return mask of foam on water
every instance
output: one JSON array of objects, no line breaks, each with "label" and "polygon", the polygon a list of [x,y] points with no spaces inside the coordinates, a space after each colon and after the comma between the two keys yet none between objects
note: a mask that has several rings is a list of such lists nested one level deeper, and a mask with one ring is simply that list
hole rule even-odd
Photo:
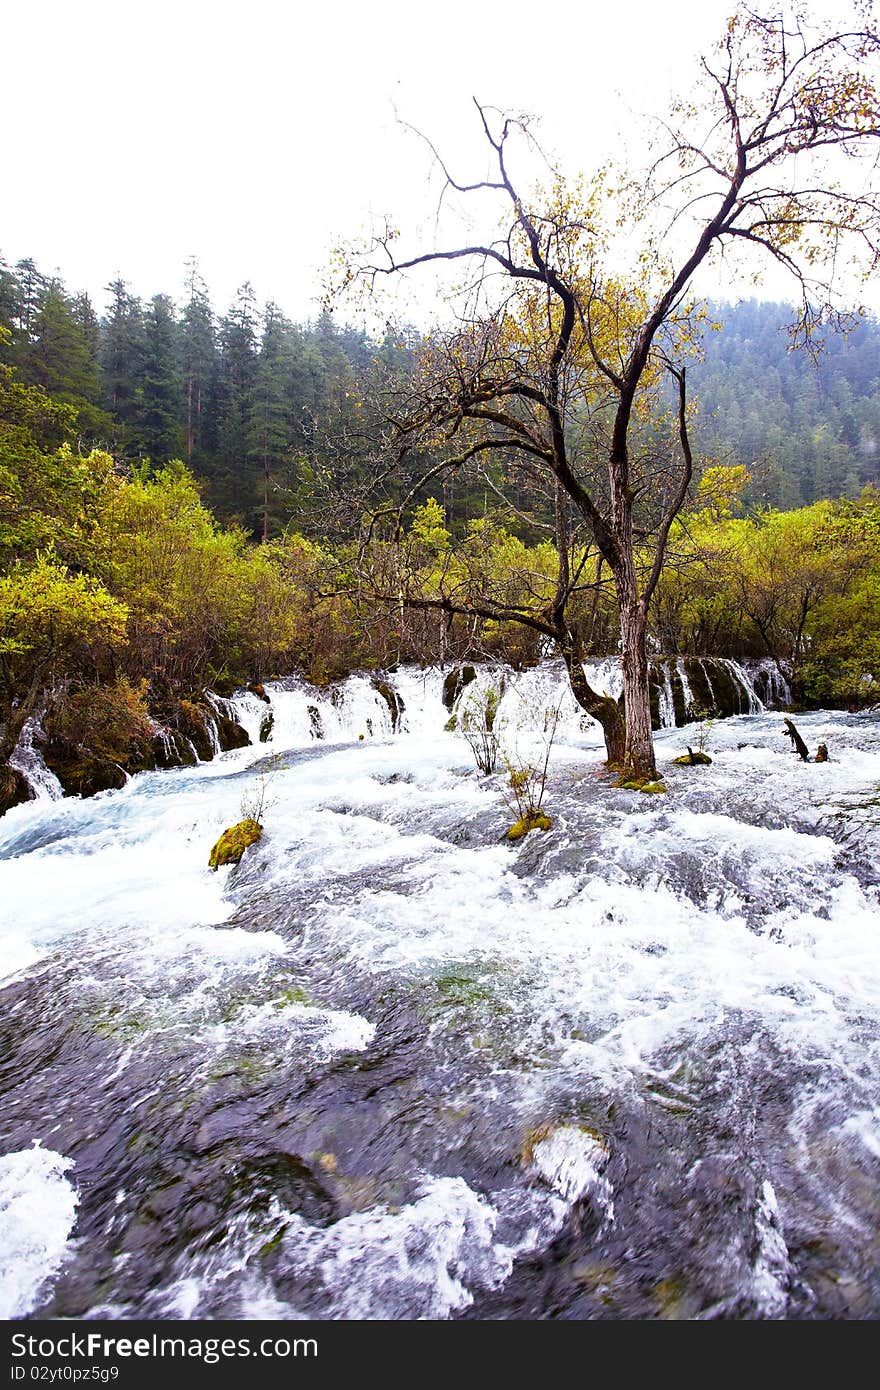
[{"label": "foam on water", "polygon": [[[114,1304],[110,1315],[241,1316],[244,1309],[269,1309],[265,1316],[300,1316],[304,1308],[337,1317],[446,1317],[503,1286],[520,1255],[546,1249],[564,1231],[573,1205],[611,1239],[627,1215],[616,1171],[618,1148],[580,1122],[574,1097],[599,1093],[638,1108],[645,1096],[672,1115],[705,1106],[705,1090],[760,1071],[762,1051],[775,1049],[805,1095],[791,1105],[789,1146],[804,1173],[810,1170],[827,1100],[836,1137],[866,1170],[880,1155],[876,1092],[867,1076],[880,1022],[877,894],[841,858],[833,822],[840,801],[869,797],[880,778],[880,737],[847,716],[817,713],[798,721],[811,746],[828,741],[833,761],[806,765],[790,756],[778,715],[733,719],[711,729],[710,768],[672,768],[692,730],[666,730],[657,740],[669,794],[658,801],[616,789],[597,776],[601,746],[574,710],[552,754],[546,804],[554,827],[513,847],[501,838],[511,818],[502,778],[477,775],[463,740],[443,731],[442,674],[407,670],[394,676],[404,706],[402,735],[392,736],[390,707],[367,677],[352,678],[335,700],[291,682],[269,688],[276,719],[270,749],[249,749],[195,769],[135,779],[123,792],[91,801],[19,807],[0,826],[0,893],[12,909],[5,942],[11,971],[50,953],[91,1015],[121,996],[141,1031],[105,1028],[105,1075],[116,1080],[145,1057],[155,1036],[170,1037],[200,1091],[223,1058],[231,1096],[243,1084],[238,1049],[295,1079],[338,1065],[356,1093],[375,1057],[392,1056],[395,1001],[404,1000],[406,1026],[439,1074],[474,1063],[470,1098],[497,1093],[520,1140],[501,1137],[485,1184],[420,1158],[387,1199],[322,1222],[280,1207],[259,1219],[244,1215],[219,1247],[187,1250],[147,1302]],[[758,1162],[744,1224],[730,1239],[742,1305],[766,1317],[785,1316],[796,1280],[784,1233],[791,1194]],[[238,868],[209,873],[207,853],[259,773],[247,765],[272,749],[288,751],[270,771],[264,835]],[[501,702],[509,730],[539,748],[556,676],[540,669],[510,683]],[[541,1129],[552,1117],[523,1170],[515,1158],[527,1128]],[[319,989],[296,993],[298,969],[315,971]],[[818,1212],[825,1198],[818,1178],[809,1193]],[[835,1220],[855,1223],[841,1197]],[[69,1188],[62,1167],[42,1175]],[[255,722],[267,708],[251,695]]]},{"label": "foam on water", "polygon": [[572,1124],[553,1127],[548,1135],[533,1145],[531,1163],[534,1172],[538,1175],[569,1204],[591,1198],[608,1221],[613,1220],[612,1187],[603,1174],[609,1158],[607,1146],[597,1137]]},{"label": "foam on water", "polygon": [[35,1144],[33,1148],[0,1157],[0,1318],[9,1319],[25,1316],[45,1297],[48,1285],[64,1263],[75,1221],[78,1198],[75,1188],[65,1175],[73,1165],[71,1159]]}]

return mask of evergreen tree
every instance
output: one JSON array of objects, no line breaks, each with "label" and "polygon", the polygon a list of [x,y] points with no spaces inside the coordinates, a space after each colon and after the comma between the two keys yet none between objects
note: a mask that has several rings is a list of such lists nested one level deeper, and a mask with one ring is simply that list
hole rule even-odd
[{"label": "evergreen tree", "polygon": [[290,511],[295,483],[291,454],[294,431],[294,403],[292,395],[294,352],[293,326],[284,317],[276,305],[270,302],[266,305],[249,427],[250,457],[255,466],[259,484],[259,523],[261,539],[266,542],[272,533],[282,529]]},{"label": "evergreen tree", "polygon": [[257,372],[257,317],[253,287],[247,282],[238,290],[235,302],[220,324],[220,357],[217,387],[217,421],[216,452],[210,472],[212,499],[224,516],[233,517],[256,532],[257,492],[250,451],[250,422],[254,404]]},{"label": "evergreen tree", "polygon": [[41,386],[51,395],[73,404],[86,403],[96,406],[100,393],[98,367],[82,323],[60,281],[56,279],[49,282],[31,325],[31,338],[27,353],[28,377],[33,383]]},{"label": "evergreen tree", "polygon": [[109,314],[102,327],[102,365],[105,403],[114,423],[113,442],[114,451],[125,456],[136,456],[140,452],[137,431],[141,405],[144,340],[143,310],[140,300],[130,294],[125,280],[115,279],[107,288],[112,296]]},{"label": "evergreen tree", "polygon": [[140,399],[139,440],[145,454],[156,466],[161,465],[180,455],[184,442],[184,434],[181,426],[182,410],[182,386],[179,375],[174,306],[166,295],[157,295],[152,300],[144,319],[143,364]]},{"label": "evergreen tree", "polygon": [[187,263],[187,300],[183,311],[180,335],[185,404],[185,449],[187,461],[198,465],[202,460],[207,440],[211,434],[211,422],[208,418],[213,384],[216,371],[216,337],[213,315],[206,285],[199,272],[196,258],[192,257]]},{"label": "evergreen tree", "polygon": [[18,287],[16,310],[16,327],[20,338],[26,342],[30,339],[34,320],[42,303],[48,282],[38,270],[32,259],[26,258],[16,262],[16,275]]}]

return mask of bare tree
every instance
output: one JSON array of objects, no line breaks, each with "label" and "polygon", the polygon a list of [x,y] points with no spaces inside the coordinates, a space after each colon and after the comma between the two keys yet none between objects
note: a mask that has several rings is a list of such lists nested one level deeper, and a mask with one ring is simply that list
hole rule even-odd
[{"label": "bare tree", "polygon": [[[518,472],[552,480],[559,573],[549,598],[507,616],[552,636],[565,660],[576,699],[603,725],[609,759],[635,778],[655,775],[648,678],[647,622],[673,522],[686,499],[694,468],[688,433],[686,359],[694,334],[694,306],[685,302],[695,274],[704,263],[742,247],[771,258],[792,275],[801,299],[793,330],[796,341],[810,343],[822,323],[837,321],[836,284],[844,257],[853,256],[867,273],[878,265],[880,193],[876,179],[851,177],[846,158],[866,154],[876,160],[880,107],[874,73],[880,46],[868,6],[861,6],[861,24],[849,31],[821,31],[780,15],[765,17],[743,8],[730,22],[713,58],[701,60],[701,91],[660,124],[667,148],[629,199],[630,237],[638,239],[640,271],[624,283],[608,270],[609,244],[599,228],[610,198],[601,176],[586,197],[576,197],[558,180],[551,191],[527,197],[509,172],[511,152],[529,134],[527,123],[476,106],[493,167],[490,177],[470,183],[457,180],[435,152],[447,189],[472,200],[489,196],[501,207],[501,229],[487,239],[402,257],[394,233],[385,233],[347,273],[365,284],[431,263],[464,262],[468,290],[456,329],[428,342],[404,398],[397,401],[389,435],[393,466],[401,478],[395,498],[398,517],[436,478],[479,464],[495,487],[504,488]],[[584,580],[571,566],[573,517],[585,525],[613,583],[619,615],[625,712],[590,686],[583,671],[583,639],[571,617],[573,596]],[[455,596],[441,594],[433,602],[453,611]]]}]

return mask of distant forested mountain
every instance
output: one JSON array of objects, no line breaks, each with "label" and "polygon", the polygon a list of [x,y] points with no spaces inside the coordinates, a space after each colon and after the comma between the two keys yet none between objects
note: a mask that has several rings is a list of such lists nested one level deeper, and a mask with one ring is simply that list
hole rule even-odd
[{"label": "distant forested mountain", "polygon": [[849,335],[829,334],[815,362],[804,351],[791,351],[786,326],[792,317],[789,306],[752,300],[735,305],[709,305],[709,319],[722,325],[721,331],[707,330],[703,338],[704,361],[689,368],[690,394],[700,407],[694,433],[700,452],[718,456],[716,461],[747,465],[754,478],[747,501],[788,509],[824,498],[855,497],[866,483],[880,483],[880,324],[874,319],[862,319]]},{"label": "distant forested mountain", "polygon": [[[108,285],[109,307],[100,317],[85,294],[71,294],[60,279],[44,275],[30,259],[9,267],[0,260],[0,359],[17,369],[22,379],[75,408],[82,447],[99,445],[130,466],[182,457],[203,484],[205,500],[221,522],[237,522],[256,539],[277,535],[290,525],[308,533],[333,530],[335,499],[374,468],[381,423],[377,387],[391,368],[406,369],[420,338],[415,332],[372,343],[362,331],[337,325],[327,313],[305,326],[291,322],[274,302],[259,306],[249,283],[242,286],[224,315],[217,315],[195,262],[188,264],[185,294],[177,302],[164,293],[142,302],[119,278]],[[690,367],[690,395],[699,408],[693,431],[698,450],[715,462],[747,465],[753,478],[745,502],[791,508],[825,497],[856,496],[865,483],[880,481],[880,324],[863,320],[848,337],[831,336],[818,363],[788,348],[786,306],[752,301],[733,306],[712,304],[708,314],[724,328],[704,333],[704,360]],[[485,491],[462,480],[442,496],[453,528],[485,504]]]}]

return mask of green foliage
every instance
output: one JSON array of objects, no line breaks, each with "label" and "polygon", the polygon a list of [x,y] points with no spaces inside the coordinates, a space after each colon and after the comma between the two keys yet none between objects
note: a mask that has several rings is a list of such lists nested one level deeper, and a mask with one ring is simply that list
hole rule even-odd
[{"label": "green foliage", "polygon": [[102,644],[108,647],[119,646],[123,638],[127,613],[125,605],[112,596],[100,581],[92,576],[72,573],[48,555],[42,555],[30,566],[17,561],[5,575],[0,576],[0,668],[6,685],[13,686],[28,666],[34,663],[56,663],[69,658],[74,649]]},{"label": "green foliage", "polygon": [[661,644],[666,651],[739,657],[769,656],[792,681],[795,698],[811,704],[836,703],[859,705],[875,702],[880,691],[880,648],[876,618],[880,596],[880,491],[867,487],[857,500],[823,501],[789,512],[760,511],[744,518],[719,517],[707,506],[688,517],[678,528],[673,542],[673,563],[661,581],[654,615]]},{"label": "green foliage", "polygon": [[30,565],[17,560],[0,581],[0,755],[8,758],[43,689],[58,678],[79,671],[96,671],[105,656],[123,643],[127,610],[94,576],[72,573],[48,555],[41,555]]}]

